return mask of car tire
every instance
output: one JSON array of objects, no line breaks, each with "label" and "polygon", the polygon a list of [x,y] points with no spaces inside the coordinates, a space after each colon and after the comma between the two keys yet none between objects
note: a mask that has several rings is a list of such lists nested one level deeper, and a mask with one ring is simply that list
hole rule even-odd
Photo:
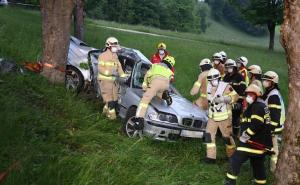
[{"label": "car tire", "polygon": [[83,76],[79,70],[75,67],[71,66],[67,66],[66,68],[65,79],[65,85],[66,89],[72,92],[79,93],[81,91],[82,91],[84,84],[84,80]]},{"label": "car tire", "polygon": [[122,126],[122,130],[125,135],[130,138],[142,137],[142,131],[140,131],[136,130],[134,126],[134,122],[132,120],[135,116],[137,108],[135,107],[131,107],[127,112],[125,120]]}]

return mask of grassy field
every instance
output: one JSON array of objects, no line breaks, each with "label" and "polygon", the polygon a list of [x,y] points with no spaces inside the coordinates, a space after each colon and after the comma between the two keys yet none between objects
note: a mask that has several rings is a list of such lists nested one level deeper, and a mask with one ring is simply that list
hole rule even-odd
[{"label": "grassy field", "polygon": [[[110,121],[101,116],[100,111],[102,104],[95,100],[82,96],[77,97],[65,91],[62,86],[49,84],[46,80],[36,74],[29,74],[25,76],[1,75],[0,79],[5,81],[0,86],[0,171],[4,170],[16,160],[20,160],[20,165],[8,178],[5,184],[122,184],[166,184],[170,185],[201,184],[205,185],[210,184],[221,185],[227,168],[227,163],[222,156],[225,154],[223,146],[218,148],[219,159],[217,165],[206,165],[199,160],[205,156],[205,146],[198,140],[181,140],[171,143],[154,141],[147,139],[138,140],[126,138],[122,133],[120,121]],[[240,44],[206,39],[191,41],[182,40],[184,33],[165,32],[160,30],[161,34],[174,36],[178,34],[180,38],[169,39],[135,34],[96,27],[96,22],[88,21],[85,36],[86,43],[98,48],[102,47],[105,40],[108,36],[116,36],[120,41],[122,45],[140,49],[148,58],[155,51],[155,47],[158,42],[163,41],[167,43],[169,51],[176,57],[176,80],[175,85],[183,95],[192,100],[188,93],[199,72],[197,66],[200,59],[211,56],[216,51],[224,50],[233,58],[243,55],[247,56],[252,64],[260,64],[264,70],[274,70],[279,73],[281,86],[285,99],[287,94],[287,68],[283,52],[270,52],[264,49]],[[14,59],[19,62],[26,61],[35,61],[41,54],[41,19],[38,12],[19,9],[0,8],[0,56]],[[250,185],[251,173],[248,164],[243,167],[239,180],[240,185]],[[102,21],[101,25],[110,26],[110,24]]]}]

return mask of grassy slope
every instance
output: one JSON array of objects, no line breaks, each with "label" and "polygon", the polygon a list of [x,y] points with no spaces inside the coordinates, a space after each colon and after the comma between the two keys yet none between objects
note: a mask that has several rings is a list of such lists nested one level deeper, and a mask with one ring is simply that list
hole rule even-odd
[{"label": "grassy slope", "polygon": [[[171,143],[157,142],[146,139],[142,140],[130,140],[121,134],[119,121],[112,122],[105,119],[99,114],[101,106],[97,101],[89,101],[83,97],[73,97],[60,86],[49,85],[45,80],[36,75],[30,75],[23,77],[9,76],[0,76],[6,83],[0,84],[0,171],[4,169],[15,160],[21,160],[21,167],[7,179],[6,184],[204,184],[221,184],[227,167],[226,162],[219,161],[217,165],[210,166],[199,162],[205,153],[204,146],[197,141],[193,140]],[[177,59],[176,74],[176,85],[185,96],[189,97],[187,93],[198,73],[197,64],[201,58],[208,57],[214,52],[222,49],[226,51],[234,58],[240,55],[246,55],[252,62],[261,64],[264,69],[274,69],[280,74],[282,87],[285,95],[287,87],[287,68],[284,64],[284,54],[279,52],[270,53],[266,50],[201,41],[188,42],[176,39],[163,39],[167,44],[169,49]],[[0,46],[0,55],[16,59],[20,62],[24,60],[35,60],[40,52],[41,37],[39,13],[22,10],[10,9],[0,9]],[[88,26],[86,33],[86,41],[93,46],[101,47],[106,37],[113,35],[119,38],[123,45],[138,48],[148,56],[152,53],[157,42],[163,40],[158,37],[144,36]],[[250,185],[249,168],[247,164],[243,169],[240,179],[240,184]],[[224,147],[219,147],[219,154],[224,154]]]}]

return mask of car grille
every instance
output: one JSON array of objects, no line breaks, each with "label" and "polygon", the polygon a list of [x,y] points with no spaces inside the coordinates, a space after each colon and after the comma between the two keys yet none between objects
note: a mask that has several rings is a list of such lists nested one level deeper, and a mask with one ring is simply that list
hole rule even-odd
[{"label": "car grille", "polygon": [[190,118],[183,118],[182,123],[184,126],[189,127],[197,128],[201,128],[203,123],[202,120],[194,120]]}]

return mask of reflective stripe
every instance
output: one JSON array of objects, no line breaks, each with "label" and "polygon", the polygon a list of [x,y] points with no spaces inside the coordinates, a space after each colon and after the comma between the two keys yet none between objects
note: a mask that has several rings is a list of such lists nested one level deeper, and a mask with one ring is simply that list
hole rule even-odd
[{"label": "reflective stripe", "polygon": [[246,86],[246,82],[242,81],[239,83],[232,83],[232,85],[239,86],[237,85],[245,84]]},{"label": "reflective stripe", "polygon": [[237,149],[238,151],[242,151],[256,154],[262,154],[265,152],[263,150],[259,150],[243,147],[238,147]]},{"label": "reflective stripe", "polygon": [[228,173],[226,174],[229,179],[236,180],[237,178],[237,176],[234,176]]},{"label": "reflective stripe", "polygon": [[145,108],[149,107],[148,106],[148,104],[146,103],[142,103],[142,102],[138,105]]},{"label": "reflective stripe", "polygon": [[106,76],[102,74],[98,74],[98,79],[103,80],[105,80],[114,81],[116,78],[112,76]]},{"label": "reflective stripe", "polygon": [[199,87],[201,87],[201,83],[198,81],[194,83],[194,86]]},{"label": "reflective stripe", "polygon": [[259,180],[255,179],[255,182],[258,184],[266,184],[267,181],[265,180]]},{"label": "reflective stripe", "polygon": [[105,66],[117,66],[117,63],[112,61],[100,61],[99,60],[98,65]]},{"label": "reflective stripe", "polygon": [[277,128],[276,127],[275,132],[281,132],[283,129],[283,127],[279,128]]},{"label": "reflective stripe", "polygon": [[226,148],[228,149],[232,149],[236,147],[235,145],[227,145],[226,143]]},{"label": "reflective stripe", "polygon": [[207,144],[207,148],[212,148],[216,147],[216,144],[214,143],[207,143],[206,146]]},{"label": "reflective stripe", "polygon": [[257,115],[253,115],[252,114],[251,119],[256,119],[262,122],[264,122],[264,118],[261,117]]},{"label": "reflective stripe", "polygon": [[245,131],[251,135],[254,135],[256,133],[254,132],[249,128]]},{"label": "reflective stripe", "polygon": [[278,159],[276,156],[271,156],[271,160],[275,162],[276,163]]},{"label": "reflective stripe", "polygon": [[281,109],[281,105],[271,104],[269,104],[268,107],[270,108]]},{"label": "reflective stripe", "polygon": [[201,94],[200,97],[206,98],[208,96],[205,94]]},{"label": "reflective stripe", "polygon": [[119,76],[122,78],[124,78],[128,76],[124,73]]},{"label": "reflective stripe", "polygon": [[143,82],[142,87],[147,87],[147,83],[145,82]]},{"label": "reflective stripe", "polygon": [[103,74],[107,76],[110,74],[109,70],[105,70]]},{"label": "reflective stripe", "polygon": [[115,113],[115,109],[112,109],[107,112],[111,113]]},{"label": "reflective stripe", "polygon": [[209,118],[213,119],[215,121],[222,121],[228,119],[229,115],[229,113],[227,112],[216,112],[212,113],[212,111],[210,111]]},{"label": "reflective stripe", "polygon": [[243,118],[242,117],[241,122],[251,122],[251,119],[249,118]]},{"label": "reflective stripe", "polygon": [[271,121],[271,125],[276,126],[280,125],[279,124],[279,123]]}]

